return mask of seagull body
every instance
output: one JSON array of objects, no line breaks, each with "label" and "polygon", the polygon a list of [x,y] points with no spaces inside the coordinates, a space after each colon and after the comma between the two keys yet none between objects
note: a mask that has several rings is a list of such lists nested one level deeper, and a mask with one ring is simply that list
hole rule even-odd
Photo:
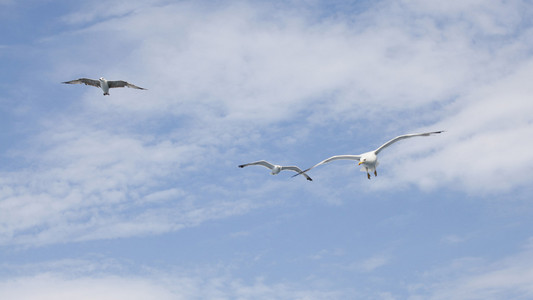
[{"label": "seagull body", "polygon": [[[444,131],[437,131],[433,132],[419,133],[411,134],[407,134],[396,137],[390,140],[375,150],[371,151],[358,155],[341,155],[333,156],[324,160],[300,173],[304,173],[320,165],[328,163],[332,161],[339,160],[353,160],[358,161],[358,163],[361,167],[361,171],[366,172],[369,180],[371,178],[370,173],[374,173],[375,176],[377,176],[376,168],[378,165],[377,155],[384,149],[388,147],[394,143],[404,139],[421,136],[430,136],[430,135],[442,133]],[[298,173],[292,177],[299,175]]]},{"label": "seagull body", "polygon": [[61,83],[68,84],[82,84],[89,85],[101,88],[105,94],[102,95],[109,95],[109,89],[111,88],[126,87],[144,90],[147,90],[145,89],[121,80],[115,81],[109,81],[102,77],[101,76],[98,80],[83,78],[78,79],[65,82]]},{"label": "seagull body", "polygon": [[306,178],[307,180],[312,181],[312,179],[303,171],[298,167],[296,166],[285,166],[275,165],[263,160],[259,161],[253,162],[252,163],[244,164],[238,166],[239,168],[243,168],[247,166],[254,165],[260,165],[269,168],[271,171],[271,175],[275,175],[280,173],[283,170],[291,170],[297,172],[299,174],[303,174]]}]

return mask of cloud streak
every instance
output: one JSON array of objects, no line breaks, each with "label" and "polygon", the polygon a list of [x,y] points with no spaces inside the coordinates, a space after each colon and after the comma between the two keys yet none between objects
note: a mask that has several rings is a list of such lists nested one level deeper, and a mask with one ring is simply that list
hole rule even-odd
[{"label": "cloud streak", "polygon": [[[532,281],[533,283],[533,266],[531,263],[532,250],[531,241],[523,250],[498,261],[488,262],[481,259],[457,259],[450,269],[444,270],[438,270],[433,273],[428,273],[428,281],[421,285],[423,292],[416,288],[412,294],[413,299],[446,299],[454,298],[457,299],[500,299],[504,298],[523,299],[531,298],[533,294]],[[435,281],[431,282],[432,279],[436,279]]]},{"label": "cloud streak", "polygon": [[[45,272],[40,271],[43,265],[26,266],[26,274],[12,277],[8,279],[0,279],[0,297],[8,299],[125,299],[143,299],[155,297],[159,299],[265,299],[279,298],[284,299],[342,299],[342,292],[320,288],[308,289],[297,284],[285,283],[269,283],[261,278],[246,280],[236,278],[219,270],[205,269],[190,270],[186,272],[174,271],[167,272],[157,271],[150,271],[137,275],[117,276],[108,270],[101,268],[101,264],[93,261],[70,260],[47,263]],[[125,267],[114,263],[113,268]]]}]

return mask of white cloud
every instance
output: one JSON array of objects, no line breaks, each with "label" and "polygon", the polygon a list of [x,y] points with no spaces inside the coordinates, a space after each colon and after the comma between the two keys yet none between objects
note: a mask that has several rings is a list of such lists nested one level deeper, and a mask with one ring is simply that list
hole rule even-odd
[{"label": "white cloud", "polygon": [[41,300],[50,299],[111,299],[115,300],[129,299],[249,299],[343,299],[345,291],[336,291],[321,287],[308,288],[299,284],[293,284],[288,282],[270,283],[261,278],[245,279],[234,278],[229,274],[218,274],[219,270],[207,269],[189,270],[185,272],[178,272],[146,271],[139,275],[117,275],[112,272],[99,268],[99,263],[88,261],[61,261],[49,263],[46,265],[26,266],[24,274],[13,276],[7,279],[0,279],[0,296],[4,299],[37,299]]},{"label": "white cloud", "polygon": [[[530,150],[533,146],[533,142],[526,137],[533,135],[533,119],[529,112],[533,110],[533,105],[528,97],[533,91],[527,79],[533,72],[533,61],[530,60],[510,74],[487,86],[481,86],[470,94],[459,98],[453,113],[443,119],[434,127],[448,131],[429,141],[417,141],[410,144],[402,144],[386,155],[392,156],[395,162],[394,168],[395,174],[390,181],[415,183],[423,187],[445,186],[478,194],[505,192],[528,186],[532,179],[533,155]],[[399,152],[403,157],[408,153],[417,159],[398,160]]]},{"label": "white cloud", "polygon": [[[258,8],[244,4],[208,10],[187,6],[170,6],[143,14],[135,14],[119,20],[124,31],[144,35],[143,43],[132,56],[137,61],[146,61],[150,72],[158,71],[159,82],[151,82],[160,102],[150,108],[142,105],[133,109],[156,110],[161,108],[181,114],[185,110],[203,122],[221,125],[227,133],[252,120],[256,129],[309,112],[308,122],[318,127],[333,120],[350,121],[364,118],[378,126],[388,122],[412,127],[430,123],[433,129],[446,129],[448,137],[439,137],[448,144],[432,140],[441,150],[426,144],[425,150],[413,145],[413,151],[434,151],[434,153],[396,167],[398,175],[390,178],[401,183],[415,184],[425,188],[448,186],[476,193],[486,191],[505,192],[530,182],[529,175],[517,177],[511,174],[527,174],[532,160],[528,154],[529,144],[522,137],[530,134],[528,102],[529,87],[524,81],[530,77],[528,67],[521,67],[531,46],[524,38],[530,34],[521,29],[522,23],[512,18],[523,7],[519,4],[510,8],[499,2],[492,3],[491,8],[471,11],[481,6],[480,2],[472,2],[467,5],[458,5],[434,15],[438,9],[413,5],[395,5],[378,13],[372,9],[354,18],[365,20],[368,24],[355,23],[350,28],[345,19],[310,22],[308,16],[296,15],[290,11],[282,14],[273,25],[268,18],[260,18]],[[444,22],[440,19],[459,13],[475,13],[474,20],[515,20],[504,24],[513,28],[513,42],[504,44],[508,37],[486,39],[498,25],[489,25],[485,22],[471,22],[467,31],[461,20]],[[181,16],[152,28],[138,28],[143,21],[154,16],[166,20],[170,14]],[[508,148],[511,144],[518,155],[516,161],[493,165]],[[411,111],[418,117],[407,121],[398,119],[397,114]],[[163,34],[176,36],[173,41],[161,40]],[[110,25],[104,23],[91,29],[97,31]],[[182,8],[191,13],[186,17],[181,14]],[[175,91],[164,90],[171,85],[175,87]],[[209,17],[193,17],[202,13]]]},{"label": "white cloud", "polygon": [[360,262],[353,264],[348,268],[353,269],[355,269],[364,272],[372,272],[379,268],[384,266],[388,264],[390,260],[390,256],[389,255],[381,254],[376,254],[371,257],[364,260]]},{"label": "white cloud", "polygon": [[[235,199],[223,196],[227,191],[196,183],[189,178],[190,174],[206,173],[189,166],[204,167],[211,151],[202,146],[180,143],[167,136],[163,141],[151,137],[107,132],[82,123],[72,124],[58,120],[33,141],[34,145],[30,150],[18,153],[15,158],[25,157],[38,164],[30,169],[0,173],[0,181],[3,187],[0,191],[0,244],[40,245],[52,243],[112,238],[161,233],[197,225],[206,221],[243,213],[257,206],[268,204],[264,203],[256,205],[244,199]],[[215,196],[212,200],[197,201],[201,194]],[[195,186],[202,186],[201,190],[196,190]]]},{"label": "white cloud", "polygon": [[[113,45],[120,41],[134,48],[121,63],[117,64],[107,73],[124,72],[135,61],[136,72],[150,75],[138,80],[148,86],[156,101],[141,107],[143,111],[163,109],[178,112],[185,108],[197,117],[214,115],[230,120],[249,120],[274,122],[290,118],[313,104],[326,109],[325,113],[330,117],[349,113],[353,119],[384,109],[388,112],[418,107],[455,95],[465,82],[480,74],[469,72],[488,59],[487,54],[473,52],[462,35],[451,32],[441,39],[434,38],[442,33],[430,23],[424,30],[413,28],[415,24],[408,23],[407,28],[397,26],[377,16],[354,16],[372,22],[351,27],[347,20],[315,21],[313,17],[290,9],[271,19],[264,16],[274,7],[258,4],[233,4],[212,9],[185,4],[156,7],[126,16],[105,21],[78,33],[89,38],[89,42],[82,42],[79,51],[83,52],[84,43],[91,43],[94,34],[105,43]],[[395,17],[402,12],[384,10],[381,14]],[[123,109],[138,108],[125,101]],[[87,53],[90,61],[95,54]],[[69,61],[69,57],[62,56],[63,61]]]},{"label": "white cloud", "polygon": [[451,267],[436,271],[428,274],[427,281],[418,286],[413,286],[412,299],[530,299],[533,295],[533,266],[532,262],[533,254],[531,242],[523,251],[500,260],[492,262],[488,262],[480,259],[458,259]]},{"label": "white cloud", "polygon": [[374,256],[362,262],[361,267],[363,271],[369,272],[373,271],[376,269],[385,265],[389,262],[390,258],[388,256],[378,255],[379,256]]},{"label": "white cloud", "polygon": [[441,242],[448,244],[456,244],[464,242],[469,238],[467,237],[463,237],[458,235],[452,234],[448,235],[447,235],[442,238],[441,237]]},{"label": "white cloud", "polygon": [[112,276],[100,278],[87,278],[71,279],[63,278],[48,274],[43,274],[32,277],[28,277],[16,278],[5,281],[0,284],[0,294],[2,298],[9,299],[26,299],[30,300],[35,299],[43,300],[48,299],[145,299],[151,298],[164,299],[186,299],[160,287],[157,283],[140,279],[132,278],[126,279],[118,277]]},{"label": "white cloud", "polygon": [[52,299],[56,300],[67,299],[111,299],[115,300],[150,299],[174,300],[183,299],[306,299],[344,299],[340,292],[323,291],[316,289],[304,290],[282,283],[269,285],[259,280],[251,284],[245,284],[238,280],[228,280],[224,278],[212,278],[208,279],[180,277],[175,278],[153,279],[131,277],[103,276],[95,278],[86,277],[71,279],[52,274],[42,274],[30,277],[20,277],[0,282],[0,296],[5,299],[25,299],[32,300],[36,299],[43,300]]}]

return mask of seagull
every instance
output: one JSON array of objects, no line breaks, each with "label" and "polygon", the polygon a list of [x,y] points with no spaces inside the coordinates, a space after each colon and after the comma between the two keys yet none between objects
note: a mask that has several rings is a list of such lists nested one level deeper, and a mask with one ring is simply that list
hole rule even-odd
[{"label": "seagull", "polygon": [[65,82],[61,83],[68,84],[82,84],[89,85],[101,88],[105,94],[102,95],[109,95],[109,89],[111,88],[126,87],[144,90],[147,90],[145,89],[121,80],[115,81],[109,81],[102,77],[101,76],[98,80],[83,78],[78,79]]},{"label": "seagull", "polygon": [[376,167],[378,166],[377,155],[384,149],[388,147],[394,143],[404,139],[421,136],[429,136],[435,134],[439,134],[445,131],[436,131],[434,132],[430,132],[410,134],[401,135],[394,138],[385,143],[375,150],[371,151],[358,155],[341,155],[333,156],[324,160],[313,166],[293,176],[294,177],[298,175],[303,174],[308,171],[318,166],[337,160],[354,160],[359,161],[358,165],[362,165],[361,171],[366,172],[369,180],[371,177],[370,172],[373,172],[376,177],[377,175]]},{"label": "seagull", "polygon": [[239,168],[243,168],[247,166],[254,165],[259,165],[264,166],[270,169],[271,169],[271,175],[275,175],[279,173],[283,170],[290,170],[294,171],[298,173],[297,175],[302,174],[306,177],[307,180],[312,181],[312,179],[303,171],[298,167],[296,166],[285,166],[275,165],[263,160],[260,161],[252,162],[253,163],[243,164],[238,166]]}]

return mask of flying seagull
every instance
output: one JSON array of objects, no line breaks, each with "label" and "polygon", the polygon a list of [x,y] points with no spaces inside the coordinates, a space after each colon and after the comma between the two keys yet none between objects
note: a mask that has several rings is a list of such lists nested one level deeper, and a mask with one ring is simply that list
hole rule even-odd
[{"label": "flying seagull", "polygon": [[121,80],[115,81],[109,81],[102,77],[100,77],[99,80],[90,79],[86,78],[82,78],[61,83],[68,84],[82,84],[94,86],[102,89],[104,93],[103,95],[109,95],[109,89],[112,88],[126,87],[144,90],[147,90],[145,89]]},{"label": "flying seagull", "polygon": [[243,168],[247,166],[254,165],[260,165],[268,168],[271,169],[271,175],[275,175],[279,173],[283,170],[290,170],[294,171],[298,173],[297,175],[302,174],[306,177],[307,180],[312,181],[312,179],[303,171],[298,167],[296,166],[286,166],[274,165],[266,161],[262,160],[261,161],[251,162],[253,163],[243,164],[238,166],[239,168]]},{"label": "flying seagull", "polygon": [[375,150],[371,151],[358,155],[341,155],[333,156],[324,160],[313,166],[293,176],[293,177],[306,172],[318,166],[337,160],[354,160],[359,161],[358,165],[362,165],[361,171],[365,172],[366,171],[368,179],[371,179],[370,172],[373,172],[376,177],[377,175],[376,167],[378,166],[377,155],[384,149],[388,147],[394,143],[404,139],[421,136],[429,136],[435,134],[439,134],[445,131],[436,131],[434,132],[419,133],[411,134],[407,134],[396,137],[390,140]]}]

